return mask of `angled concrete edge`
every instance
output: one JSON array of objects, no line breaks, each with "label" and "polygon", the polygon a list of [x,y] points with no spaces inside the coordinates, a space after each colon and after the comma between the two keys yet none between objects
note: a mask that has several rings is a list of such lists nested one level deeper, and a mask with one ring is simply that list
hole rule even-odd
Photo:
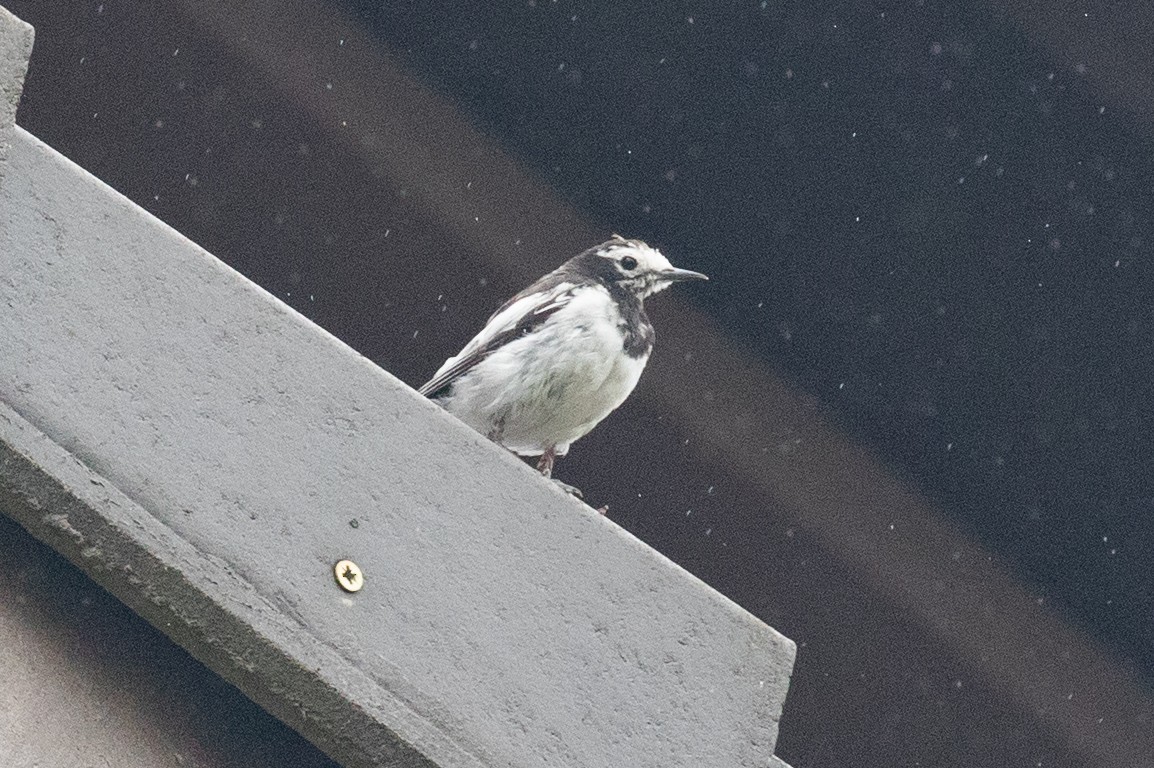
[{"label": "angled concrete edge", "polygon": [[[10,150],[0,203],[0,506],[197,656],[346,765],[416,766],[769,766],[795,651],[791,642],[433,406],[407,387],[22,130],[9,128]],[[347,556],[366,571],[366,588],[352,596],[337,589],[331,566]]]},{"label": "angled concrete edge", "polygon": [[29,25],[0,6],[0,178],[2,178],[4,158],[7,152],[7,137],[15,123],[15,115],[22,91],[34,37],[34,29]]}]

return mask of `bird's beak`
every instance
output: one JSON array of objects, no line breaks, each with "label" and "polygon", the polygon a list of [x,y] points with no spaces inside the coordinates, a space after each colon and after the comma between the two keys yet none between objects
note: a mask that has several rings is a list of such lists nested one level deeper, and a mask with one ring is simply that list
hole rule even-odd
[{"label": "bird's beak", "polygon": [[659,275],[662,280],[670,282],[698,280],[705,281],[709,279],[705,274],[689,270],[677,268],[671,268],[666,270],[662,270]]}]

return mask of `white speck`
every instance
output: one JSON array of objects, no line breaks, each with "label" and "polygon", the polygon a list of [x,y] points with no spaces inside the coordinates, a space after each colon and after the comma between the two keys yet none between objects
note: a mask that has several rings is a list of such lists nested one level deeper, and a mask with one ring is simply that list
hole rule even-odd
[{"label": "white speck", "polygon": [[416,339],[419,333],[419,330],[414,330],[412,338],[415,339]]},{"label": "white speck", "polygon": [[691,509],[687,509],[686,514],[687,517],[691,515],[692,511]]},{"label": "white speck", "polygon": [[947,443],[946,450],[948,451],[952,450],[954,444],[951,442],[949,443]]},{"label": "white speck", "polygon": [[326,82],[325,87],[325,89],[330,91],[334,88],[331,82]]},{"label": "white speck", "polygon": [[705,535],[707,536],[711,535],[712,528],[707,528],[705,531]]},{"label": "white speck", "polygon": [[938,42],[931,43],[930,51],[931,55],[935,56],[939,55],[943,52],[943,48],[942,44]]},{"label": "white speck", "polygon": [[984,164],[988,160],[989,156],[988,154],[982,154],[976,158],[975,163],[976,166],[980,166]]},{"label": "white speck", "polygon": [[1104,106],[1100,106],[1098,110],[1099,115],[1100,114],[1105,114],[1106,112],[1106,107]]},{"label": "white speck", "polygon": [[694,17],[690,16],[688,18],[687,16],[687,21],[690,25],[694,24]]},{"label": "white speck", "polygon": [[842,382],[840,384],[839,382],[838,389],[840,390],[844,390],[846,382]]},{"label": "white speck", "polygon": [[339,46],[343,46],[345,42],[345,39],[341,38],[343,39],[340,39],[338,44]]},{"label": "white speck", "polygon": [[386,229],[384,235],[386,238],[390,235],[391,230],[390,229]]},{"label": "white speck", "polygon": [[178,55],[180,50],[181,49],[178,48],[174,49],[173,54],[172,54],[174,57]]}]

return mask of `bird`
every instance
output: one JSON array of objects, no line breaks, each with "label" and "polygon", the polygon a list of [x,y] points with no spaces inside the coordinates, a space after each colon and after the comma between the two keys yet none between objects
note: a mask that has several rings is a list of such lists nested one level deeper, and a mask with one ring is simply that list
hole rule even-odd
[{"label": "bird", "polygon": [[[539,457],[536,470],[551,480],[555,460],[626,400],[637,384],[653,349],[656,334],[644,308],[644,300],[676,282],[709,280],[703,273],[674,267],[660,251],[642,241],[616,236],[581,252],[504,302],[459,353],[449,358],[418,391],[491,440],[520,456]],[[581,490],[554,479],[565,490],[581,497]]]}]

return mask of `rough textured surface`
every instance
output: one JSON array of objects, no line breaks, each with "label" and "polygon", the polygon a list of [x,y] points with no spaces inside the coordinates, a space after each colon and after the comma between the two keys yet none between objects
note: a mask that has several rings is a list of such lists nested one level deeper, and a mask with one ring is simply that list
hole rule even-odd
[{"label": "rough textured surface", "polygon": [[157,633],[156,629],[41,542],[35,540],[14,521],[0,514],[0,693],[0,766],[11,768],[106,768],[110,766],[145,766],[155,768],[337,768],[336,764],[206,667]]},{"label": "rough textured surface", "polygon": [[22,90],[34,36],[33,28],[0,6],[0,181],[3,176],[3,164],[7,146],[6,142],[15,121],[15,116]]},{"label": "rough textured surface", "polygon": [[[9,405],[0,421],[7,450],[2,476],[6,509],[242,689],[348,765],[502,765],[763,766],[770,760],[794,651],[792,643],[472,432],[291,310],[19,129],[15,130],[0,209],[0,400]],[[344,556],[357,560],[368,576],[364,591],[348,597],[332,584],[331,564]]]}]

